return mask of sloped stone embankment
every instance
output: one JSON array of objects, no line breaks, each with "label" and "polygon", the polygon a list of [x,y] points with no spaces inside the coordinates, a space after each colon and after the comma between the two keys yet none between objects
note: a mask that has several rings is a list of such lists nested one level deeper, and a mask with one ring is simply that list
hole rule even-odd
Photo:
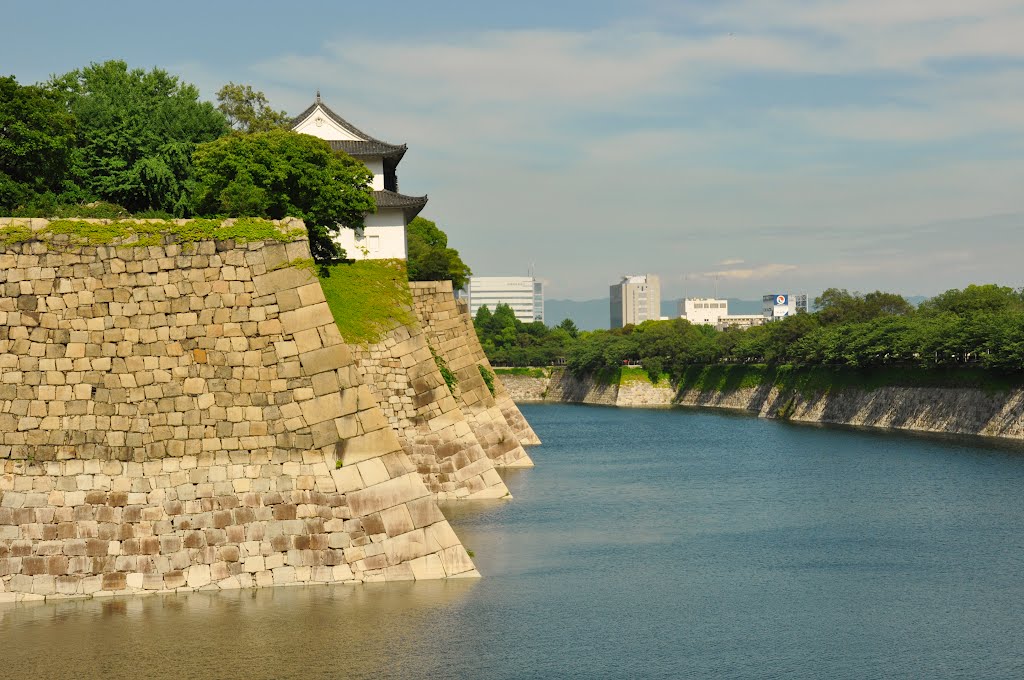
[{"label": "sloped stone embankment", "polygon": [[[337,329],[315,276],[288,263],[309,258],[308,242],[201,242],[184,246],[76,246],[30,239],[0,250],[0,601],[309,583],[328,583],[475,576],[477,571],[399,441]],[[27,225],[41,233],[47,224],[35,219]]]}]

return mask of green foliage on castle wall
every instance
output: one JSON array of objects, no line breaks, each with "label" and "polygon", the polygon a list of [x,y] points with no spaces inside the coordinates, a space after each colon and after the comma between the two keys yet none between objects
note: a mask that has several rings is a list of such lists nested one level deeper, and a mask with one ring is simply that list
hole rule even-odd
[{"label": "green foliage on castle wall", "polygon": [[412,324],[414,319],[412,311],[412,296],[409,288],[404,260],[366,260],[319,267],[320,281],[326,299],[345,342],[365,345],[377,342],[389,331],[398,326]]}]

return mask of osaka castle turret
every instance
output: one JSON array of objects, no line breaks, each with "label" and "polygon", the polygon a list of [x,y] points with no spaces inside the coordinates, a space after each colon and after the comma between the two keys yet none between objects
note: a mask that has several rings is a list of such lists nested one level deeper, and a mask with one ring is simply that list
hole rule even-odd
[{"label": "osaka castle turret", "polygon": [[292,121],[291,127],[294,131],[319,137],[329,142],[333,149],[342,151],[363,162],[374,175],[372,185],[377,207],[377,212],[365,216],[363,230],[342,227],[337,238],[339,244],[351,259],[407,258],[406,226],[425,206],[428,197],[412,197],[399,193],[396,170],[407,149],[405,144],[397,145],[379,140],[360,130],[330,109],[322,100],[318,91],[314,103]]}]

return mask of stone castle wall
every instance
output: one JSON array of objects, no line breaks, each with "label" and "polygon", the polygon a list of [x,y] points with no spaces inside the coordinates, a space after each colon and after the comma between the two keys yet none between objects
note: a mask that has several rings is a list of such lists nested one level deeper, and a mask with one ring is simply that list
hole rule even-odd
[{"label": "stone castle wall", "polygon": [[563,368],[553,368],[548,379],[540,379],[526,378],[517,382],[518,386],[525,385],[527,380],[541,380],[543,387],[544,401],[593,404],[602,405],[616,405],[619,393],[619,385],[615,383],[598,383],[590,378],[578,378]]},{"label": "stone castle wall", "polygon": [[455,393],[459,406],[484,450],[497,467],[528,467],[534,464],[520,443],[484,381],[478,367],[481,363],[470,345],[469,335],[475,336],[475,332],[468,332],[464,316],[468,316],[459,306],[454,298],[450,281],[436,282],[410,282],[417,317],[426,334],[429,343],[446,363],[459,382]]},{"label": "stone castle wall", "polygon": [[525,375],[518,375],[503,373],[499,377],[511,399],[518,403],[539,403],[545,401],[550,378],[547,374],[543,377],[537,377]]},{"label": "stone castle wall", "polygon": [[[35,240],[5,247],[0,258],[0,600],[319,582],[345,582],[478,575],[389,424],[339,333],[315,276],[287,263],[309,257],[307,241],[287,243],[202,242],[191,246],[130,247],[126,246],[64,247]],[[46,221],[22,221],[38,230]]]},{"label": "stone castle wall", "polygon": [[352,346],[354,354],[392,428],[430,491],[445,499],[464,499],[511,498],[510,493],[478,441],[438,368],[419,322],[393,328],[381,341],[365,347]]},{"label": "stone castle wall", "polygon": [[522,402],[565,402],[631,406],[691,406],[748,411],[767,418],[781,418],[799,422],[836,424],[940,433],[975,435],[1024,440],[1024,389],[999,392],[962,388],[887,387],[870,390],[847,388],[811,395],[781,391],[772,385],[726,391],[690,389],[677,394],[671,388],[636,382],[607,386],[596,385],[592,379],[567,377],[558,369],[553,369],[550,379],[525,376],[503,376],[512,396]]},{"label": "stone castle wall", "polygon": [[500,377],[495,374],[480,343],[467,305],[457,301],[457,307],[463,326],[463,334],[466,339],[470,357],[472,361],[482,366],[494,375],[493,382],[494,391],[493,398],[496,405],[522,446],[533,446],[540,445],[541,441],[519,410]]}]

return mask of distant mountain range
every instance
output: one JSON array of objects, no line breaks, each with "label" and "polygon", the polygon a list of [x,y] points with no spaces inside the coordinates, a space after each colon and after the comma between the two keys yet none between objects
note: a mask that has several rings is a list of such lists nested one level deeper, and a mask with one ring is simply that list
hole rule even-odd
[{"label": "distant mountain range", "polygon": [[[608,329],[610,322],[610,298],[603,298],[583,301],[571,300],[545,300],[545,321],[548,326],[556,325],[566,318],[572,319],[580,330]],[[761,314],[763,301],[728,298],[728,313],[733,314]],[[673,318],[678,316],[678,299],[662,300],[661,307],[661,316]],[[912,304],[916,306],[928,298],[924,296],[911,296],[906,298]]]}]

